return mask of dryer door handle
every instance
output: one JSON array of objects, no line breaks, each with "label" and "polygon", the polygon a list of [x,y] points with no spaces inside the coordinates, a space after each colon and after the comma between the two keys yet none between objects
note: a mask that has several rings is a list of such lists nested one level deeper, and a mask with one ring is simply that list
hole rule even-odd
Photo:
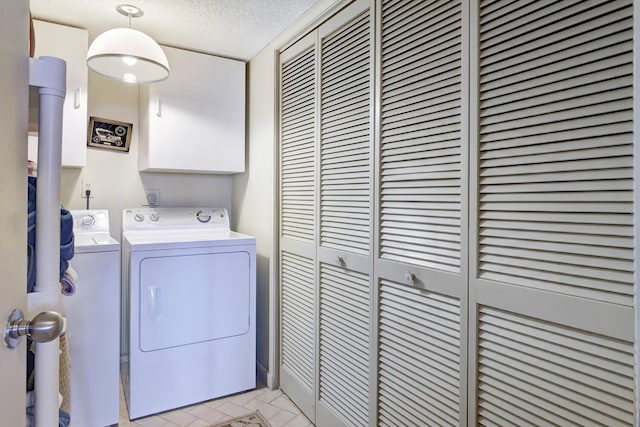
[{"label": "dryer door handle", "polygon": [[148,309],[151,320],[158,320],[161,316],[161,301],[162,289],[156,286],[152,286],[148,288]]}]

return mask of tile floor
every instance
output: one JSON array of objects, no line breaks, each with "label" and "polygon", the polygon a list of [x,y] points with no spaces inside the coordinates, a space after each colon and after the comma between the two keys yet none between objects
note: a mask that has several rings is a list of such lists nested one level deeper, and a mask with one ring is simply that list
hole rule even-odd
[{"label": "tile floor", "polygon": [[313,425],[281,390],[271,390],[262,384],[258,384],[257,389],[209,401],[199,404],[165,412],[151,416],[130,421],[128,417],[128,412],[121,382],[120,389],[120,414],[119,427],[207,427],[226,420],[247,414],[257,410],[266,418],[272,427],[309,427]]}]

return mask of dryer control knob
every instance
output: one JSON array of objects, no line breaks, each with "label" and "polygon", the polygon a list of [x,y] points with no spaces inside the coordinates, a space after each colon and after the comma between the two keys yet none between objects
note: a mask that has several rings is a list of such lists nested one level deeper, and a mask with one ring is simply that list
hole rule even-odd
[{"label": "dryer control knob", "polygon": [[139,213],[135,214],[134,218],[136,222],[142,222],[144,219],[144,215]]},{"label": "dryer control knob", "polygon": [[150,220],[154,222],[157,222],[159,219],[160,218],[158,214],[156,213],[152,213],[150,216]]},{"label": "dryer control knob", "polygon": [[209,213],[202,211],[198,211],[196,215],[196,218],[202,223],[206,223],[210,221],[211,220],[211,216]]}]

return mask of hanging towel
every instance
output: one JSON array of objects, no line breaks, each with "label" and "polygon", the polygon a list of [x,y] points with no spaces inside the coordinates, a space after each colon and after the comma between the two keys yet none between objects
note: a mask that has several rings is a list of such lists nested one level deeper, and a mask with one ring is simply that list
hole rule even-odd
[{"label": "hanging towel", "polygon": [[78,279],[77,272],[73,269],[71,265],[69,265],[64,273],[60,283],[61,287],[61,293],[66,296],[71,296],[75,294],[76,290],[76,284]]},{"label": "hanging towel", "polygon": [[74,245],[73,222],[73,218],[70,212],[62,206],[60,208],[60,279],[63,276],[69,265],[68,261],[72,259],[74,255]]},{"label": "hanging towel", "polygon": [[[36,177],[28,176],[28,227],[27,231],[28,237],[27,257],[28,255],[27,272],[27,292],[32,292],[35,285],[35,279],[36,275],[35,266],[36,226],[36,190],[37,184]],[[68,261],[74,257],[74,250],[73,218],[70,212],[61,205],[60,214],[60,280],[62,280],[64,273],[68,267]]]}]

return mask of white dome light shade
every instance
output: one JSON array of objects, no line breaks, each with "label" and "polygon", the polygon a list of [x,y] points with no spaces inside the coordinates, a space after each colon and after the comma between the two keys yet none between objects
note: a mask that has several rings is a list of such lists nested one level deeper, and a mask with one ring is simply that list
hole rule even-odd
[{"label": "white dome light shade", "polygon": [[93,70],[100,74],[122,81],[133,83],[145,83],[165,80],[169,75],[169,65],[165,54],[160,46],[149,36],[139,31],[129,28],[115,28],[107,31],[98,36],[91,45],[87,54],[87,65]]}]

